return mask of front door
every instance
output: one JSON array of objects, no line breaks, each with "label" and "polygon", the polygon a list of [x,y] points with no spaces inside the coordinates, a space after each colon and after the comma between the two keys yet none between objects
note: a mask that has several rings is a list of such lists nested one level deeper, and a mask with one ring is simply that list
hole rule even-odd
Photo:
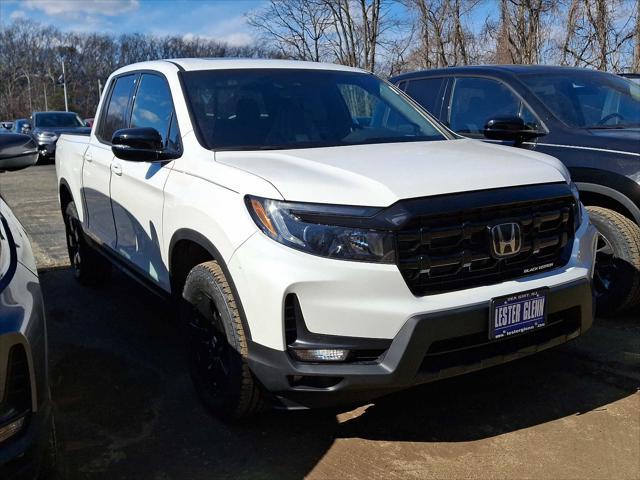
[{"label": "front door", "polygon": [[[162,258],[162,217],[164,197],[164,186],[174,162],[141,162],[127,161],[115,158],[112,165],[111,192],[112,205],[117,234],[116,252],[131,263],[138,272],[165,289],[169,290],[169,277],[168,270]],[[164,145],[174,150],[179,149],[180,138],[169,87],[164,77],[157,74],[143,73],[133,100],[130,128],[138,128],[147,127],[156,129],[162,137]]]}]

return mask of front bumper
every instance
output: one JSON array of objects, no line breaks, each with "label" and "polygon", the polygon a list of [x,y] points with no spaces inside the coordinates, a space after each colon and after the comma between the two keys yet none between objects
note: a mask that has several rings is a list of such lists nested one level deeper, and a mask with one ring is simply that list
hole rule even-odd
[{"label": "front bumper", "polygon": [[[516,359],[565,342],[587,330],[593,322],[592,282],[597,234],[586,213],[575,235],[570,260],[563,267],[496,284],[419,297],[412,294],[396,266],[333,260],[306,254],[276,243],[257,232],[239,247],[227,264],[239,297],[250,336],[249,361],[253,373],[261,384],[288,406],[318,407],[362,401],[409,386],[465,373]],[[548,326],[535,331],[501,340],[488,341],[488,322],[490,302],[494,298],[548,287]],[[352,349],[383,349],[384,353],[373,362],[331,363],[307,363],[294,360],[286,349],[284,317],[288,299],[293,294],[298,301],[306,333],[325,348],[347,345]]]},{"label": "front bumper", "polygon": [[[416,315],[408,320],[395,337],[380,362],[359,364],[311,364],[294,361],[287,352],[268,348],[253,342],[249,348],[249,362],[251,369],[261,384],[287,408],[308,407],[316,408],[365,401],[407,387],[450,377],[501,364],[559,345],[578,336],[592,326],[594,312],[591,283],[587,278],[549,289],[548,298],[548,324],[543,328],[517,336],[492,341],[488,339],[489,303],[472,307],[455,308],[442,312]],[[366,345],[368,340],[363,339],[361,344]]]},{"label": "front bumper", "polygon": [[51,140],[36,140],[41,156],[47,157],[51,157],[55,156],[56,147],[57,139],[55,141]]}]

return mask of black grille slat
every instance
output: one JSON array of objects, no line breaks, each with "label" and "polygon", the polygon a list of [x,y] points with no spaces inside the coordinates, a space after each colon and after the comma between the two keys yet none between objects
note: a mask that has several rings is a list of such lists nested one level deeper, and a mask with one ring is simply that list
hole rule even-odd
[{"label": "black grille slat", "polygon": [[[555,268],[568,262],[574,231],[573,219],[574,199],[570,196],[521,202],[513,202],[485,207],[477,206],[444,214],[434,213],[413,216],[396,234],[398,253],[398,266],[412,292],[416,295],[424,295],[501,282],[526,275],[525,269],[552,263]],[[523,238],[520,252],[515,256],[502,259],[495,259],[491,253],[490,229],[494,224],[516,222],[520,225]]]}]

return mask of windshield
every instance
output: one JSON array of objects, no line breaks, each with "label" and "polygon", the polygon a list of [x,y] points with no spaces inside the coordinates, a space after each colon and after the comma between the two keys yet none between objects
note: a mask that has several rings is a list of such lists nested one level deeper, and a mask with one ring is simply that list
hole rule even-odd
[{"label": "windshield", "polygon": [[636,127],[640,126],[640,86],[624,78],[611,74],[591,71],[577,72],[569,70],[565,73],[525,75],[519,77],[547,106],[560,120],[569,126],[576,128],[617,128]]},{"label": "windshield", "polygon": [[41,113],[35,114],[34,121],[34,126],[42,128],[42,127],[63,128],[68,127],[72,128],[77,127],[84,127],[85,125],[77,115],[78,114],[72,113],[60,112],[52,113],[46,112],[48,113]]},{"label": "windshield", "polygon": [[184,73],[185,90],[196,125],[207,148],[221,150],[283,149],[382,143],[442,140],[447,137],[429,121],[427,115],[415,107],[394,89],[373,75],[353,72],[282,69],[246,69],[242,70],[198,71]]}]

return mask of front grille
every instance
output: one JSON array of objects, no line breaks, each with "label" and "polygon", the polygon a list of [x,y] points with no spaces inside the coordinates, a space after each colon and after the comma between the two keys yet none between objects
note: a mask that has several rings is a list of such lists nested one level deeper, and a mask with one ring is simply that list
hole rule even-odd
[{"label": "front grille", "polygon": [[[504,189],[503,195],[492,195],[490,204],[482,204],[484,197],[482,192],[461,195],[464,199],[457,198],[450,202],[441,197],[437,203],[451,208],[414,215],[397,233],[398,266],[408,286],[414,295],[420,296],[497,283],[534,273],[538,267],[546,269],[565,265],[569,260],[574,232],[575,199],[563,189],[555,189],[563,194],[549,198],[535,198],[535,187],[521,187],[528,191],[523,202],[518,200],[518,189]],[[515,222],[520,225],[522,236],[521,250],[518,254],[505,258],[498,258],[492,253],[491,228],[496,224]],[[550,189],[539,189],[541,193]]]}]

